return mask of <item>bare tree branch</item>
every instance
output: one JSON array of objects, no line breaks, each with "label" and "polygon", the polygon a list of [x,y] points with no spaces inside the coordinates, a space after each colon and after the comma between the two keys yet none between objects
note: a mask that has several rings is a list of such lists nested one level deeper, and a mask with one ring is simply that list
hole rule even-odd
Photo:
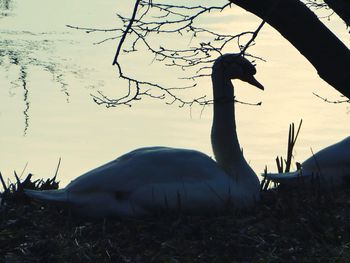
[{"label": "bare tree branch", "polygon": [[[330,100],[326,98],[321,96],[316,93],[313,92],[313,95],[317,97],[325,102],[335,104],[346,103],[350,103],[350,99],[348,99],[346,98],[347,99],[337,100]],[[341,96],[343,97],[345,98],[345,96]]]},{"label": "bare tree branch", "polygon": [[348,28],[350,25],[350,1],[346,0],[306,0],[305,2],[307,6],[316,10],[323,9],[330,9],[334,11],[329,15],[325,17],[329,18],[332,14],[336,13],[345,23]]},{"label": "bare tree branch", "polygon": [[[117,64],[117,60],[121,50],[123,44],[125,40],[126,36],[131,28],[136,16],[138,8],[139,5],[141,0],[136,0],[132,16],[130,20],[129,19],[129,24],[128,24],[126,29],[121,37],[121,39],[118,45],[116,53],[113,61],[113,65]],[[120,67],[119,69],[121,70]]]},{"label": "bare tree branch", "polygon": [[[101,92],[91,95],[96,103],[108,107],[123,105],[131,106],[132,103],[146,97],[154,99],[165,100],[166,104],[180,107],[197,105],[206,106],[214,102],[204,94],[194,98],[186,99],[179,95],[179,92],[195,87],[199,79],[210,77],[212,64],[217,56],[227,49],[232,50],[232,44],[236,45],[240,52],[255,59],[263,59],[245,52],[253,43],[264,22],[254,31],[247,31],[236,34],[229,34],[216,30],[211,29],[201,24],[200,20],[209,15],[222,12],[231,8],[231,3],[226,1],[217,6],[191,5],[191,3],[185,5],[169,4],[146,0],[136,0],[130,18],[117,13],[117,15],[123,25],[121,29],[101,29],[71,26],[68,27],[89,32],[118,32],[117,36],[110,37],[96,43],[100,44],[110,40],[120,39],[113,62],[117,69],[119,77],[127,81],[128,85],[127,92],[123,96],[116,98],[111,98]],[[122,54],[126,56],[144,49],[154,56],[152,63],[158,63],[164,66],[180,69],[178,81],[186,84],[176,84],[172,87],[154,81],[142,80],[134,73],[132,77],[129,72],[124,72],[123,64],[120,59]],[[170,43],[161,44],[153,39],[163,39],[169,36],[175,38],[179,36],[185,39],[190,38],[190,45],[183,47],[171,47]],[[251,36],[251,40],[245,45],[241,45],[241,38]],[[239,102],[248,105],[260,105],[261,103],[253,103]]]}]

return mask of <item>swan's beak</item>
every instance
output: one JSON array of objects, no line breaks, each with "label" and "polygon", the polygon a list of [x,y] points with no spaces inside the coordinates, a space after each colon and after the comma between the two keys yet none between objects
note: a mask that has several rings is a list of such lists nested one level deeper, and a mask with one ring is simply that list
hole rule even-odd
[{"label": "swan's beak", "polygon": [[246,79],[243,80],[254,86],[262,90],[264,90],[264,86],[255,79],[253,75],[248,76]]}]

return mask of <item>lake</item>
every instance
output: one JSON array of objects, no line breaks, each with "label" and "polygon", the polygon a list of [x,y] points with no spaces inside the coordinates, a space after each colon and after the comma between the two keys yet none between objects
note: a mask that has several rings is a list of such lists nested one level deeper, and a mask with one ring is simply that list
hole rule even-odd
[{"label": "lake", "polygon": [[[108,41],[99,45],[93,44],[109,37],[114,37],[111,33],[87,33],[66,27],[68,25],[102,28],[112,28],[120,26],[116,21],[115,12],[129,13],[131,8],[128,1],[117,1],[107,0],[100,2],[85,0],[52,2],[40,0],[34,1],[0,0],[0,162],[0,170],[6,178],[11,177],[14,169],[19,174],[28,163],[25,173],[31,172],[38,178],[51,177],[55,172],[58,159],[63,158],[58,177],[62,187],[77,176],[126,152],[144,146],[161,145],[197,149],[211,156],[210,133],[212,111],[210,107],[203,109],[199,106],[179,108],[175,105],[166,105],[165,101],[146,99],[135,102],[132,107],[122,106],[108,109],[93,102],[91,95],[101,91],[112,97],[120,96],[127,88],[127,84],[117,77],[116,67],[111,66],[118,40]],[[234,83],[237,99],[249,102],[262,102],[262,106],[236,105],[236,119],[239,139],[246,158],[257,173],[262,173],[266,164],[270,171],[276,171],[275,159],[277,155],[286,155],[288,125],[292,122],[298,123],[303,118],[302,128],[294,153],[295,161],[301,161],[311,155],[311,149],[315,152],[350,135],[350,107],[349,103],[329,104],[316,97],[313,92],[332,100],[340,99],[339,93],[319,78],[315,70],[308,61],[273,29],[267,25],[259,33],[255,47],[248,50],[268,61],[257,61],[257,78],[266,88],[262,92],[238,81]],[[256,29],[261,20],[235,6],[230,14],[212,19],[209,25],[230,33]],[[150,57],[140,56],[125,62],[125,67],[142,78],[151,76],[162,82],[176,78],[170,70],[161,67],[151,70],[147,68],[151,63]],[[350,47],[349,35],[343,22],[334,16],[321,20],[329,27]],[[211,82],[207,79],[200,82],[200,87],[189,92],[193,96],[210,95]]]}]

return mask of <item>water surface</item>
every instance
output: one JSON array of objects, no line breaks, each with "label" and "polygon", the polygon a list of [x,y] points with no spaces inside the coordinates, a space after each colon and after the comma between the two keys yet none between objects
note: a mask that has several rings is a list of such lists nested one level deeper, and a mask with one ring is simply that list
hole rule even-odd
[{"label": "water surface", "polygon": [[[90,95],[101,91],[116,97],[126,90],[126,83],[117,79],[115,69],[111,65],[117,43],[113,40],[100,45],[93,44],[110,35],[90,34],[68,28],[65,24],[111,28],[117,26],[114,13],[118,10],[128,12],[128,6],[117,1],[107,0],[97,4],[93,1],[73,1],[64,0],[56,3],[41,0],[13,1],[2,1],[0,15],[0,169],[6,177],[11,175],[13,170],[20,172],[28,162],[27,172],[32,172],[38,177],[52,176],[61,157],[60,179],[63,186],[78,175],[133,149],[144,146],[161,145],[196,149],[212,155],[209,137],[212,111],[210,107],[203,109],[195,106],[191,109],[168,106],[163,102],[147,99],[137,102],[131,107],[120,107],[109,109],[96,105]],[[319,79],[315,70],[298,52],[273,29],[266,26],[258,36],[257,43],[252,51],[266,59],[268,63],[258,62],[257,77],[264,85],[266,90],[262,92],[238,81],[234,83],[238,99],[253,102],[263,101],[261,107],[237,105],[236,115],[239,138],[246,158],[257,173],[262,172],[266,164],[270,170],[275,170],[274,158],[278,155],[285,154],[289,122],[298,122],[302,118],[304,122],[295,151],[295,159],[300,162],[311,154],[310,148],[316,151],[349,135],[349,104],[328,104],[315,97],[312,92],[331,99],[340,99],[339,94],[326,83]],[[229,16],[211,20],[211,26],[239,32],[243,30],[254,30],[259,23],[258,19],[236,7]],[[152,62],[146,57],[142,60],[139,55],[138,60],[125,61],[125,66],[142,77],[150,74],[146,67]],[[333,16],[330,21],[324,21],[349,47],[349,38],[344,24]],[[151,72],[158,81],[169,81],[171,71],[160,67]],[[210,79],[199,82],[201,86],[191,92],[196,96],[210,93]]]}]

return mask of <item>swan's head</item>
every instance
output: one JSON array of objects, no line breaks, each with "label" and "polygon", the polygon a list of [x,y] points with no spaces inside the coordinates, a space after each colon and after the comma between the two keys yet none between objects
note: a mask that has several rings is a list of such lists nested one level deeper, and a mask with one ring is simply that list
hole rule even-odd
[{"label": "swan's head", "polygon": [[239,79],[252,85],[260,89],[264,90],[263,85],[256,80],[254,76],[256,72],[255,66],[248,60],[239,54],[226,54],[219,57],[214,63],[213,70],[218,70],[223,71],[226,77],[230,79]]}]

